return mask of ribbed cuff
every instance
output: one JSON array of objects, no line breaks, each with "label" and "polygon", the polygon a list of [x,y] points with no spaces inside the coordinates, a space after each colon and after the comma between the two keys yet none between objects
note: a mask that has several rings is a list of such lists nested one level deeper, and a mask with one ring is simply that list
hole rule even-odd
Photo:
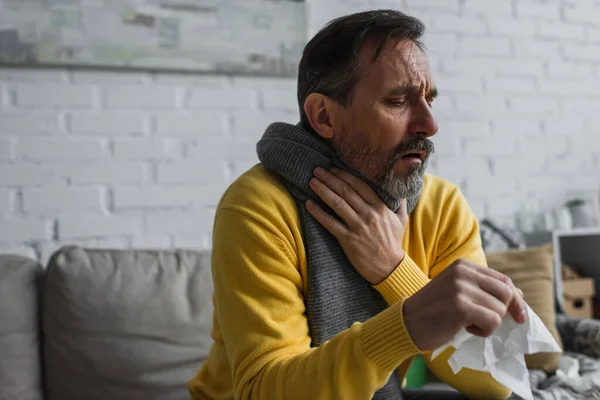
[{"label": "ribbed cuff", "polygon": [[363,324],[361,329],[362,337],[362,346],[365,353],[368,358],[385,371],[392,371],[400,365],[403,361],[412,356],[422,353],[414,343],[411,338],[404,323],[403,312],[404,300],[401,301],[368,320]]},{"label": "ribbed cuff", "polygon": [[393,305],[402,299],[412,296],[430,281],[426,275],[406,253],[404,258],[397,268],[382,282],[374,286],[384,298],[389,305]]}]

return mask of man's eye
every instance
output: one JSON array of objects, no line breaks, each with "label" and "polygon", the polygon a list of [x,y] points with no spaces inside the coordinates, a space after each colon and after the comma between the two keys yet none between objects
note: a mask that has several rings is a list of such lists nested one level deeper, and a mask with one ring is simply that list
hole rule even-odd
[{"label": "man's eye", "polygon": [[395,106],[401,106],[406,104],[407,102],[407,100],[405,99],[388,99],[388,103]]}]

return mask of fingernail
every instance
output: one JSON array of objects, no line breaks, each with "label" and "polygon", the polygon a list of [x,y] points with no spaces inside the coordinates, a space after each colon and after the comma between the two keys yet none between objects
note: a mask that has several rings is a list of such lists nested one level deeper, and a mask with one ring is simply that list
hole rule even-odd
[{"label": "fingernail", "polygon": [[311,178],[309,181],[309,185],[316,186],[318,183],[319,182],[318,179],[314,178]]},{"label": "fingernail", "polygon": [[315,175],[321,177],[319,176],[323,176],[324,172],[325,171],[321,168],[319,167],[315,169],[314,172]]},{"label": "fingernail", "polygon": [[335,167],[331,167],[333,168],[330,168],[330,171],[334,173],[340,172],[339,171],[339,169]]},{"label": "fingernail", "polygon": [[522,312],[521,310],[520,319],[522,323],[526,322],[527,318],[527,314],[525,310],[523,308]]}]

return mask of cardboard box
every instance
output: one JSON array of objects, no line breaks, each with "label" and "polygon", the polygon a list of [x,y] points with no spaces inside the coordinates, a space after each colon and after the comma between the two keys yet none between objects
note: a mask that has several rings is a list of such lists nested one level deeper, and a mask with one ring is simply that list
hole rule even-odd
[{"label": "cardboard box", "polygon": [[582,318],[593,318],[593,300],[595,293],[594,279],[589,278],[563,280],[564,300],[564,306],[566,314],[570,316]]}]

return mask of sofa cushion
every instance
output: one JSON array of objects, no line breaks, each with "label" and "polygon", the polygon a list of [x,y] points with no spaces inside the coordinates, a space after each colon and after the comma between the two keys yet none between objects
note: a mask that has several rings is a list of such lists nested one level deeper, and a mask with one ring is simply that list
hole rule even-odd
[{"label": "sofa cushion", "polygon": [[19,256],[5,255],[0,255],[0,400],[43,400],[41,380],[39,306],[39,285],[43,271],[42,267],[36,261]]},{"label": "sofa cushion", "polygon": [[[556,326],[556,316],[554,306],[553,282],[554,278],[553,267],[553,255],[551,245],[520,250],[514,250],[496,253],[490,253],[486,255],[489,267],[506,275],[512,280],[515,285],[523,291],[525,301],[540,318],[560,346],[562,347],[561,339]],[[524,356],[529,369],[539,369],[549,372],[554,372],[557,368],[561,353],[537,353]]]},{"label": "sofa cushion", "polygon": [[210,331],[212,315],[212,284],[209,255],[191,251],[171,251],[93,250],[67,246],[54,254],[48,266],[45,285],[44,305],[45,363],[49,400],[100,399],[104,400],[145,399],[177,400],[188,398],[187,385],[207,355],[211,344]]}]

